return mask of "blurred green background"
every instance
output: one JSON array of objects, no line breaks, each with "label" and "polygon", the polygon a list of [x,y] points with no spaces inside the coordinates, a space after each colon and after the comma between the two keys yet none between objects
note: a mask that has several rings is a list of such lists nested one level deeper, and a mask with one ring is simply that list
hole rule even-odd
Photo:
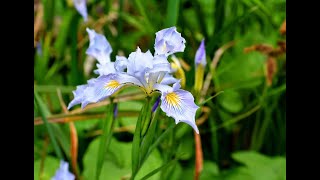
[{"label": "blurred green background", "polygon": [[[163,164],[171,163],[149,179],[195,179],[195,153],[200,150],[203,154],[203,168],[200,174],[200,179],[242,179],[269,179],[286,179],[286,68],[285,39],[286,0],[166,0],[162,1],[150,0],[146,1],[138,0],[87,0],[89,21],[85,23],[73,5],[72,0],[34,0],[34,89],[41,102],[41,108],[51,125],[59,146],[62,150],[64,156],[70,163],[70,170],[80,179],[93,179],[99,139],[101,132],[101,119],[105,117],[105,102],[95,104],[83,110],[77,107],[68,111],[64,108],[73,98],[72,91],[79,85],[96,76],[93,72],[96,67],[96,60],[86,55],[85,52],[89,45],[89,40],[86,30],[86,26],[105,35],[113,49],[111,58],[114,62],[116,54],[127,56],[139,46],[144,52],[149,49],[154,53],[155,32],[174,25],[186,40],[186,48],[184,53],[177,53],[186,76],[186,89],[192,92],[195,72],[194,57],[202,39],[205,39],[207,58],[206,76],[211,75],[210,84],[203,97],[206,99],[222,91],[218,96],[206,102],[198,112],[199,116],[197,123],[200,131],[202,147],[195,149],[195,139],[192,130],[188,125],[180,123],[163,141],[151,155],[137,176],[137,180]],[[125,179],[131,176],[131,147],[135,123],[143,101],[143,94],[134,88],[121,92],[118,98],[119,116],[116,122],[111,143],[108,149],[100,179]],[[34,107],[34,179],[50,179],[58,168],[60,159],[56,156],[46,128],[43,124],[38,105]],[[164,131],[173,120],[162,114],[162,120],[158,132]]]}]

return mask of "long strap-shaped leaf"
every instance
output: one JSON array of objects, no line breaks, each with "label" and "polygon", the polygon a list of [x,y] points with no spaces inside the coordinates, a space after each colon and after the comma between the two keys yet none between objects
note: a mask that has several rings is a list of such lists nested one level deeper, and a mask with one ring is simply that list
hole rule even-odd
[{"label": "long strap-shaped leaf", "polygon": [[50,139],[50,140],[52,143],[54,150],[56,154],[59,159],[63,159],[63,157],[60,149],[58,145],[54,136],[52,128],[48,122],[46,116],[44,107],[43,107],[44,105],[39,96],[35,91],[34,94],[34,98],[40,113],[48,132]]}]

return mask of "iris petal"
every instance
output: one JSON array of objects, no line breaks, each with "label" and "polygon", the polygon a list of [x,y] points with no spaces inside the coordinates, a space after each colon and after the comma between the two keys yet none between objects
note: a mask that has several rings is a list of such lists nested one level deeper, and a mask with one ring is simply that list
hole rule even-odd
[{"label": "iris petal", "polygon": [[74,0],[73,3],[74,1],[74,5],[76,9],[79,13],[84,19],[84,21],[87,21],[88,20],[88,16],[86,4],[86,0]]},{"label": "iris petal", "polygon": [[183,52],[185,48],[185,40],[181,35],[181,33],[177,32],[176,27],[170,27],[157,32],[156,34],[155,47],[154,45],[156,55],[163,55],[168,56],[174,53],[179,52]]},{"label": "iris petal", "polygon": [[56,172],[54,177],[51,178],[51,180],[74,180],[75,178],[74,174],[73,174],[68,170],[69,164],[66,162],[62,161],[61,160],[60,165],[59,169]]},{"label": "iris petal", "polygon": [[100,64],[103,65],[109,62],[110,62],[110,55],[112,52],[112,48],[104,35],[96,33],[95,31],[88,28],[85,30],[88,32],[90,43],[89,42],[89,47],[85,53],[97,59]]},{"label": "iris petal", "polygon": [[201,42],[201,43],[196,53],[195,58],[195,63],[197,67],[199,64],[203,64],[201,65],[206,66],[206,54],[204,42],[204,38]]},{"label": "iris petal", "polygon": [[199,135],[199,131],[197,127],[195,122],[195,118],[196,112],[199,107],[194,103],[194,99],[191,93],[187,91],[179,89],[178,90],[172,91],[162,92],[161,100],[162,102],[160,108],[168,115],[166,116],[173,117],[177,125],[179,122],[183,122],[189,124]]}]

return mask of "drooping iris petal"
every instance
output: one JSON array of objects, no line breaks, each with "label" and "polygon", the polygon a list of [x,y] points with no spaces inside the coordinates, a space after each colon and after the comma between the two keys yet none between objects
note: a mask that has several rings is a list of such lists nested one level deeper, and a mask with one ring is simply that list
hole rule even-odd
[{"label": "drooping iris petal", "polygon": [[75,178],[74,174],[70,173],[68,169],[69,166],[67,162],[64,162],[63,159],[60,163],[60,167],[59,168],[56,172],[54,176],[54,177],[51,178],[51,180],[74,180]]},{"label": "drooping iris petal", "polygon": [[205,67],[207,62],[206,61],[206,53],[205,49],[204,38],[201,42],[201,43],[196,53],[195,58],[195,63],[197,67],[200,64],[204,65],[202,66]]},{"label": "drooping iris petal", "polygon": [[95,82],[91,84],[85,89],[81,107],[83,108],[89,104],[90,103],[94,103],[99,102],[110,96],[116,92],[122,87],[127,84],[139,86],[143,85],[134,77],[126,74],[122,74],[118,73],[120,74],[113,74],[103,75],[96,78]]},{"label": "drooping iris petal", "polygon": [[94,73],[101,75],[99,76],[106,75],[107,75],[111,73],[116,73],[116,71],[114,67],[114,62],[110,62],[103,65],[99,64],[97,64],[98,69],[94,70]]},{"label": "drooping iris petal", "polygon": [[174,53],[179,52],[183,52],[185,48],[185,40],[181,35],[181,33],[177,32],[176,27],[170,27],[157,32],[156,35],[155,46],[155,54],[158,55],[163,55],[168,56]]},{"label": "drooping iris petal", "polygon": [[176,82],[174,89],[169,86],[163,85],[158,84],[154,86],[162,92],[161,99],[162,102],[160,108],[168,115],[166,116],[173,117],[177,125],[179,122],[183,122],[189,124],[199,135],[199,131],[196,125],[195,120],[195,116],[196,112],[199,107],[194,103],[194,99],[191,93],[187,91],[181,89],[173,90],[180,87],[179,86]]},{"label": "drooping iris petal", "polygon": [[87,81],[88,84],[81,85],[77,86],[76,90],[74,92],[73,90],[74,99],[69,103],[68,108],[69,109],[75,105],[82,103],[83,100],[85,95],[84,92],[90,84],[94,83],[96,79],[94,78],[91,79]]},{"label": "drooping iris petal", "polygon": [[112,48],[104,35],[99,34],[95,32],[95,31],[88,28],[86,28],[87,33],[88,32],[90,43],[89,42],[89,47],[86,51],[86,54],[92,56],[97,59],[100,64],[103,65],[109,62],[110,62],[110,55],[112,52]]},{"label": "drooping iris petal", "polygon": [[87,21],[88,20],[88,16],[86,4],[86,0],[73,0],[74,4],[74,5],[76,9],[84,19],[84,21]]}]

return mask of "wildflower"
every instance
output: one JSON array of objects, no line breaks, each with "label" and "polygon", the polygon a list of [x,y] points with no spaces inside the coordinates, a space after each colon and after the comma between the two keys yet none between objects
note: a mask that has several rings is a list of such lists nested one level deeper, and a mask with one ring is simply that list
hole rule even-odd
[{"label": "wildflower", "polygon": [[[194,103],[194,98],[190,92],[181,89],[180,80],[175,79],[171,74],[172,70],[170,64],[167,59],[168,51],[164,51],[167,53],[159,53],[156,48],[156,52],[154,56],[150,51],[142,52],[138,46],[136,51],[129,54],[128,58],[117,55],[113,70],[110,69],[108,74],[100,74],[100,76],[95,79],[90,81],[87,86],[78,86],[75,92],[75,99],[69,104],[68,108],[81,103],[81,107],[84,108],[87,104],[101,101],[115,93],[125,86],[138,86],[147,96],[151,96],[154,93],[161,93],[161,104],[160,108],[169,116],[174,118],[176,123],[183,122],[189,124],[198,134],[199,132],[195,122],[195,115],[196,111],[199,107]],[[157,35],[155,48],[157,47],[157,42],[162,42],[168,47],[171,54],[175,52],[183,52],[185,47],[184,43],[185,41],[174,27],[157,32],[156,35]],[[101,51],[98,52],[104,52],[101,50],[106,48],[96,47],[95,48]],[[89,48],[94,46],[92,43]],[[179,41],[181,43],[175,43]],[[103,57],[107,55],[106,53]]]},{"label": "wildflower", "polygon": [[56,172],[54,177],[51,178],[51,180],[74,180],[75,178],[74,174],[72,174],[72,173],[68,171],[68,166],[69,166],[67,162],[64,162],[63,159],[60,163],[60,167],[59,168]]},{"label": "wildflower", "polygon": [[86,0],[73,0],[74,4],[74,5],[76,9],[84,19],[84,21],[87,21],[88,20],[88,16],[86,4]]}]

